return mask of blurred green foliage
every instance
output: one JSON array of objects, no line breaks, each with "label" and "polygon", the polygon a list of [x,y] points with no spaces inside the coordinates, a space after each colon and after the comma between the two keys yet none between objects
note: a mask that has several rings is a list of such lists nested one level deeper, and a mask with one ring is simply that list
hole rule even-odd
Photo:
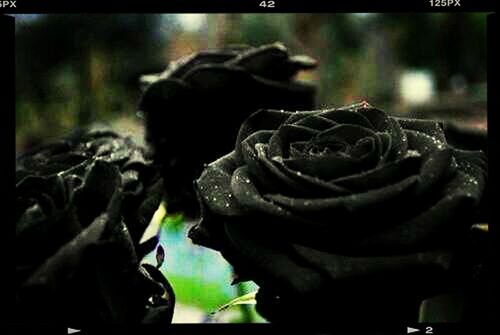
[{"label": "blurred green foliage", "polygon": [[123,113],[134,113],[136,102],[139,96],[137,81],[141,74],[164,66],[161,54],[163,47],[168,41],[167,37],[159,38],[157,29],[162,15],[130,15],[126,14],[112,15],[93,15],[75,14],[73,15],[38,15],[27,22],[23,20],[17,20],[16,33],[16,96],[17,100],[16,123],[17,144],[23,146],[28,146],[43,139],[60,136],[63,132],[78,126],[83,126],[96,121],[106,121]]},{"label": "blurred green foliage", "polygon": [[[218,252],[195,245],[186,237],[188,228],[190,224],[185,222],[182,214],[172,214],[165,216],[161,225],[160,242],[165,251],[165,260],[160,269],[168,279],[175,292],[177,305],[180,313],[190,313],[182,310],[185,305],[195,309],[199,315],[195,316],[200,323],[203,319],[208,322],[211,318],[219,318],[221,315],[210,315],[222,306],[237,297],[256,290],[257,286],[253,282],[248,282],[232,285],[232,268],[221,256]],[[231,322],[242,322],[263,321],[257,315],[254,307],[240,305],[232,308],[226,312],[232,312]],[[156,264],[155,252],[153,251],[142,261],[150,264]]]}]

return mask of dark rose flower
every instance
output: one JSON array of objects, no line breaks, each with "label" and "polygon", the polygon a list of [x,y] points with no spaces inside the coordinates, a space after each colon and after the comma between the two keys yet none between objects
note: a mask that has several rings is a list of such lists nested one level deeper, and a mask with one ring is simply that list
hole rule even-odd
[{"label": "dark rose flower", "polygon": [[157,76],[151,85],[146,89],[139,106],[145,117],[147,131],[146,139],[154,149],[155,161],[162,166],[165,185],[171,211],[183,210],[193,215],[198,208],[192,182],[201,172],[204,164],[212,161],[221,155],[231,150],[240,125],[250,114],[261,108],[283,108],[291,110],[314,109],[315,87],[310,84],[296,81],[294,77],[299,71],[314,68],[316,64],[314,60],[305,56],[291,56],[282,44],[277,43],[256,48],[243,47],[196,53],[171,63],[165,72]]},{"label": "dark rose flower", "polygon": [[[97,128],[89,131],[79,130],[67,138],[58,142],[36,148],[22,155],[17,159],[16,170],[16,177],[17,183],[28,176],[44,177],[59,174],[66,179],[77,176],[81,179],[87,172],[89,166],[97,160],[107,162],[117,167],[119,171],[124,194],[123,205],[121,210],[125,222],[135,244],[137,244],[161,200],[161,179],[157,170],[152,164],[144,149],[134,144],[130,138],[121,136],[105,128],[101,129]],[[79,195],[83,198],[79,207],[79,217],[88,223],[99,214],[102,209],[94,204],[102,203],[98,197],[102,190],[91,190],[91,192]],[[108,193],[114,191],[109,189]]]},{"label": "dark rose flower", "polygon": [[173,314],[174,295],[169,283],[155,267],[139,264],[146,252],[153,251],[159,241],[157,236],[140,243],[141,237],[161,200],[161,180],[141,149],[129,140],[109,131],[79,132],[65,140],[40,147],[18,158],[16,168],[16,316],[18,321],[61,322],[75,327],[98,322],[126,323],[155,322],[169,324]]},{"label": "dark rose flower", "polygon": [[364,103],[336,109],[302,112],[262,110],[250,116],[241,126],[234,150],[207,166],[196,183],[202,210],[202,220],[190,230],[190,237],[196,243],[219,250],[234,267],[239,277],[253,280],[261,287],[257,297],[257,310],[271,321],[309,320],[338,322],[361,320],[378,322],[386,320],[416,320],[419,303],[425,298],[455,288],[464,269],[460,261],[470,228],[473,223],[486,181],[486,158],[482,152],[459,150],[448,145],[440,124],[432,121],[395,118]]}]

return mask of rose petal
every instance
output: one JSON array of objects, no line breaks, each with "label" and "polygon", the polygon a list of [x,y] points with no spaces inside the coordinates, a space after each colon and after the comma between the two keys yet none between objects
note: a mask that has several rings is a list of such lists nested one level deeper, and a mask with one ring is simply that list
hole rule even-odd
[{"label": "rose petal", "polygon": [[319,140],[327,142],[329,138],[339,138],[347,142],[352,145],[356,144],[357,141],[363,138],[368,137],[375,137],[376,133],[370,129],[361,126],[344,124],[340,124],[327,130],[321,132],[315,137]]},{"label": "rose petal", "polygon": [[[415,186],[418,180],[416,176],[411,176],[394,184],[384,187],[357,194],[325,198],[293,198],[278,194],[265,194],[264,198],[309,222],[314,223],[326,231],[331,231],[335,238],[342,238],[346,239],[365,234],[396,224],[409,217],[419,209],[413,201]],[[390,217],[386,213],[391,213]]]},{"label": "rose petal", "polygon": [[298,111],[291,113],[291,115],[285,121],[283,124],[284,125],[291,125],[295,124],[301,120],[309,116],[317,115],[318,113],[319,112],[312,110],[314,111]]},{"label": "rose petal", "polygon": [[438,188],[439,190],[439,183],[445,183],[453,176],[456,170],[453,164],[451,149],[445,149],[443,150],[438,150],[431,153],[429,155],[424,161],[420,171],[417,192],[418,195],[424,197],[427,192],[434,192],[435,195]]},{"label": "rose petal", "polygon": [[[16,265],[21,266],[28,266],[28,272],[16,274],[22,279],[32,271],[32,267],[53,253],[63,244],[70,240],[81,231],[81,227],[73,207],[68,202],[72,192],[71,183],[67,182],[59,176],[47,177],[49,178],[33,177],[28,177],[15,189],[18,199],[16,203],[17,209],[20,213],[16,226]],[[19,199],[35,199],[34,205],[23,204]],[[69,199],[61,203],[61,199]],[[42,238],[47,236],[51,238]]]},{"label": "rose petal", "polygon": [[237,55],[237,52],[232,50],[222,50],[220,51],[204,51],[189,55],[169,64],[169,68],[163,73],[161,75],[162,78],[181,78],[194,67],[205,64],[220,64],[225,62],[233,58]]},{"label": "rose petal", "polygon": [[356,109],[356,111],[365,117],[370,122],[374,129],[380,132],[389,132],[391,128],[392,124],[390,120],[391,118],[385,113],[377,109],[373,108],[365,108],[361,107]]},{"label": "rose petal", "polygon": [[390,135],[386,133],[377,133],[378,146],[377,147],[379,150],[378,165],[385,164],[383,163],[387,162],[392,150],[392,139]]},{"label": "rose petal", "polygon": [[301,141],[306,141],[310,139],[319,133],[319,131],[313,129],[302,125],[291,125],[285,124],[276,131],[274,131],[269,141],[269,155],[272,157],[280,157],[285,158],[290,155],[289,150],[289,145],[294,142]]},{"label": "rose petal", "polygon": [[327,130],[328,129],[338,124],[338,123],[331,120],[326,117],[325,117],[318,114],[314,115],[310,115],[303,118],[296,122],[294,122],[294,125],[307,127],[308,128],[312,130],[319,131]]},{"label": "rose petal", "polygon": [[446,143],[446,140],[443,128],[443,124],[441,122],[437,122],[433,120],[412,119],[406,118],[393,118],[398,122],[402,129],[407,130],[411,130],[423,133],[429,136],[434,138],[438,141],[442,143]]},{"label": "rose petal", "polygon": [[309,155],[306,154],[306,148],[310,145],[310,141],[297,141],[295,142],[290,143],[289,150],[289,157],[292,158],[302,158]]},{"label": "rose petal", "polygon": [[256,75],[279,80],[288,80],[295,73],[294,69],[286,68],[288,56],[287,49],[281,44],[270,44],[255,48],[250,49],[242,53],[233,59],[227,62],[226,65],[231,66],[239,66],[253,74]]},{"label": "rose petal", "polygon": [[105,211],[112,197],[116,191],[121,190],[121,179],[119,171],[117,167],[107,162],[98,160],[91,165],[84,179],[84,185],[75,192],[74,202],[78,212],[78,216],[83,227],[85,227],[92,222],[93,219]]},{"label": "rose petal", "polygon": [[82,258],[84,249],[97,242],[101,237],[104,231],[108,218],[106,213],[100,216],[74,239],[66,244],[35,271],[33,273],[30,278],[26,281],[25,285],[44,285],[49,284],[57,287],[60,283],[65,281],[76,271]]},{"label": "rose petal", "polygon": [[468,230],[475,214],[474,209],[479,200],[478,196],[484,188],[484,179],[475,180],[469,175],[459,171],[442,191],[445,196],[440,198],[436,203],[423,210],[416,216],[400,224],[367,237],[362,237],[343,247],[345,251],[368,254],[380,253],[392,253],[396,250],[401,253],[419,249],[428,249],[436,245],[444,247],[456,244]]},{"label": "rose petal", "polygon": [[[242,69],[239,69],[234,67],[230,67],[220,64],[205,64],[193,68],[184,75],[183,80],[197,90],[205,90],[208,92],[216,92],[222,90],[229,90],[235,93],[242,94],[246,92],[246,89],[253,87],[253,82],[250,74]],[[242,86],[235,90],[235,87],[231,87],[231,83],[235,82]],[[231,96],[232,100],[235,96]]]},{"label": "rose petal", "polygon": [[348,157],[333,155],[332,156],[301,158],[284,159],[283,162],[290,170],[294,171],[298,174],[305,174],[312,177],[316,177],[323,180],[329,180],[365,171],[371,169],[364,160]]},{"label": "rose petal", "polygon": [[258,187],[265,192],[277,192],[292,196],[305,196],[317,194],[337,195],[347,193],[340,187],[324,183],[321,179],[303,174],[299,171],[291,169],[285,163],[280,156],[269,158],[268,149],[267,145],[258,145],[256,148],[256,153],[252,153],[251,157],[246,158],[248,168],[250,173],[259,183]]},{"label": "rose petal", "polygon": [[445,148],[446,144],[439,140],[424,133],[411,130],[404,130],[408,141],[408,150],[412,150],[422,155],[426,155],[433,151],[437,150],[441,150]]},{"label": "rose petal", "polygon": [[415,253],[411,254],[401,254],[382,256],[372,255],[352,257],[337,254],[329,252],[325,252],[304,246],[295,244],[293,247],[304,263],[314,268],[321,273],[326,273],[333,281],[345,279],[353,280],[362,278],[367,281],[371,277],[377,277],[382,273],[391,274],[399,279],[387,277],[387,281],[395,282],[405,278],[404,282],[411,283],[418,283],[422,284],[422,279],[429,276],[435,276],[442,275],[451,267],[452,256],[450,251],[441,250]]},{"label": "rose petal", "polygon": [[387,161],[395,161],[403,158],[407,154],[408,146],[408,140],[405,132],[397,121],[393,117],[390,120],[390,128],[389,132],[391,139],[391,147],[390,151],[385,159]]},{"label": "rose petal", "polygon": [[453,155],[456,159],[457,164],[459,169],[470,176],[478,182],[478,183],[486,181],[488,171],[487,156],[483,152],[477,151],[469,151],[457,149],[452,149]]},{"label": "rose petal", "polygon": [[254,133],[260,130],[274,130],[278,129],[283,122],[293,113],[289,112],[274,110],[261,110],[256,112],[249,116],[241,126],[237,136],[235,153],[236,151],[236,158],[241,161],[242,157],[241,148],[241,143],[249,136]]},{"label": "rose petal", "polygon": [[[277,170],[275,173],[280,175],[285,180],[296,185],[297,191],[295,195],[301,197],[337,196],[349,194],[349,190],[341,186],[339,186],[321,179],[317,177],[313,177],[296,171],[291,169],[280,160],[273,160],[272,163]],[[281,194],[290,195],[282,189],[281,189]]]},{"label": "rose petal", "polygon": [[264,199],[261,195],[254,183],[250,180],[250,175],[246,166],[236,168],[231,180],[231,188],[240,205],[251,210],[255,210],[259,212],[282,217],[284,218],[291,217],[290,213],[282,208]]},{"label": "rose petal", "polygon": [[239,224],[236,222],[225,224],[225,229],[226,235],[230,244],[230,250],[225,250],[224,255],[231,258],[237,258],[237,264],[243,263],[245,269],[251,268],[253,276],[258,284],[265,286],[278,286],[280,290],[287,291],[291,290],[300,295],[313,291],[318,287],[318,283],[324,282],[324,277],[319,273],[301,264],[294,261],[291,254],[292,250],[284,244],[276,240],[275,236],[263,237],[260,231],[247,224]]},{"label": "rose petal", "polygon": [[256,156],[256,145],[260,143],[261,144],[267,144],[274,132],[269,130],[261,130],[254,133],[241,142],[239,146],[240,151],[243,159],[243,163],[249,164],[252,157]]},{"label": "rose petal", "polygon": [[242,148],[242,152],[244,161],[252,178],[255,178],[256,183],[261,187],[271,190],[275,190],[284,187],[288,189],[289,187],[293,188],[295,185],[291,184],[287,185],[288,180],[282,178],[284,177],[272,170],[276,170],[272,163],[268,162],[267,156],[268,146],[267,144],[260,143],[256,143],[253,148],[247,143],[243,143]]},{"label": "rose petal", "polygon": [[365,138],[358,140],[354,146],[350,147],[347,153],[350,156],[356,159],[361,159],[365,158],[369,155],[374,153],[378,153],[377,150],[376,141],[374,137],[365,137]]},{"label": "rose petal", "polygon": [[316,63],[313,59],[304,56],[300,57],[289,57],[287,50],[281,43],[275,43],[257,48],[248,49],[247,51],[242,53],[232,60],[228,61],[226,64],[230,66],[240,66],[255,75],[275,80],[290,80],[298,71],[306,69],[311,69],[315,67]]},{"label": "rose petal", "polygon": [[328,182],[349,190],[349,193],[356,193],[378,188],[396,183],[398,181],[418,173],[421,165],[421,158],[413,156],[383,165],[381,165],[371,170],[352,175],[331,180]]},{"label": "rose petal", "polygon": [[208,165],[200,177],[196,182],[196,187],[205,205],[215,214],[229,216],[237,216],[242,215],[247,212],[239,204],[231,190],[231,182],[232,176],[237,167],[238,167],[235,160],[235,154],[231,153]]},{"label": "rose petal", "polygon": [[351,111],[345,110],[335,109],[330,110],[322,111],[318,115],[319,116],[328,119],[339,124],[345,124],[356,125],[370,129],[374,128],[373,124],[363,114]]},{"label": "rose petal", "polygon": [[357,194],[348,195],[340,197],[309,199],[292,198],[277,194],[266,194],[266,197],[279,204],[296,211],[315,212],[323,210],[333,210],[342,208],[352,212],[359,211],[363,212],[367,210],[365,207],[376,205],[378,202],[386,204],[391,199],[401,196],[401,193],[417,183],[417,176],[410,176],[395,184],[389,185],[385,187]]}]

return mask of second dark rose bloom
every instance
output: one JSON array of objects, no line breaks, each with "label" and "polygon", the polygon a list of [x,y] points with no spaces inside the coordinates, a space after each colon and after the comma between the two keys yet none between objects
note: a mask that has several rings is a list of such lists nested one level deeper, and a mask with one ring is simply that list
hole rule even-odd
[{"label": "second dark rose bloom", "polygon": [[343,108],[303,112],[262,110],[250,116],[241,126],[234,150],[207,166],[196,183],[202,210],[202,220],[190,230],[190,237],[194,242],[220,251],[233,266],[240,279],[252,279],[261,287],[257,297],[257,310],[271,321],[302,320],[331,320],[336,322],[354,320],[416,320],[421,299],[452,289],[459,281],[466,238],[475,219],[487,178],[486,157],[482,152],[459,150],[448,145],[441,125],[434,121],[394,118],[364,102]]},{"label": "second dark rose bloom", "polygon": [[182,211],[191,216],[196,216],[198,207],[192,183],[200,174],[204,165],[231,150],[240,125],[250,114],[261,108],[282,108],[294,110],[314,109],[316,89],[314,85],[295,80],[295,76],[299,71],[315,68],[316,62],[308,56],[292,56],[280,42],[255,48],[249,47],[240,47],[206,51],[187,56],[171,63],[166,71],[157,76],[155,81],[146,89],[140,103],[139,109],[144,112],[146,129],[146,140],[152,146],[155,161],[161,168],[168,200],[168,211]]}]

